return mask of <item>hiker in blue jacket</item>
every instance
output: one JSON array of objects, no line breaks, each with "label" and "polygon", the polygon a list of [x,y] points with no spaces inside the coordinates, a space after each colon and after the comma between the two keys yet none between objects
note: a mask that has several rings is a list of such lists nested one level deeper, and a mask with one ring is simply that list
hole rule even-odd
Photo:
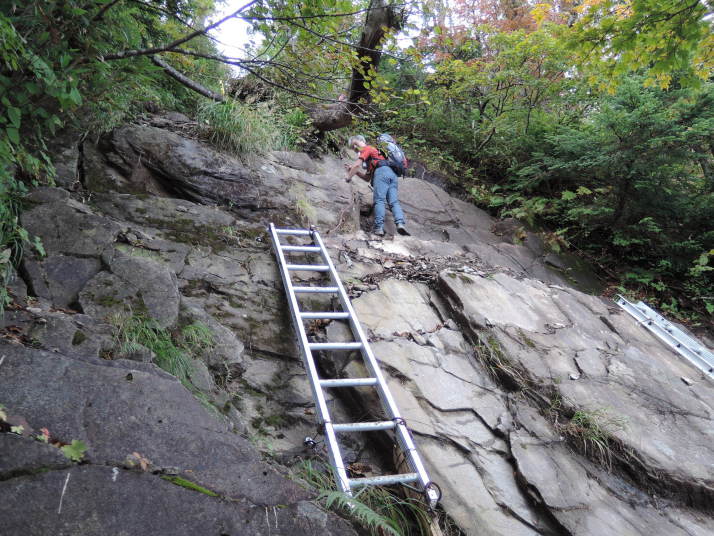
[{"label": "hiker in blue jacket", "polygon": [[[349,140],[349,146],[360,153],[357,159],[352,165],[346,164],[347,172],[346,182],[350,182],[355,174],[366,181],[372,180],[375,216],[373,233],[379,236],[384,236],[385,202],[389,204],[399,234],[409,235],[405,225],[405,218],[398,197],[398,177],[390,166],[388,160],[375,147],[367,145],[365,138],[361,135],[354,135]],[[363,172],[363,163],[367,164],[367,170]]]}]

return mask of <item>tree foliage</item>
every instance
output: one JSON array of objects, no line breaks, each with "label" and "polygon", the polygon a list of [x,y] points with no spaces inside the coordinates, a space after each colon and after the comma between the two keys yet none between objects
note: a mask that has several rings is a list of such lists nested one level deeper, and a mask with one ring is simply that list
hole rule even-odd
[{"label": "tree foliage", "polygon": [[[42,246],[20,227],[17,218],[26,184],[42,180],[51,182],[54,172],[46,144],[62,126],[72,123],[100,132],[111,128],[149,101],[173,107],[195,101],[194,94],[169,81],[145,57],[131,62],[109,62],[106,57],[126,47],[141,47],[169,39],[179,31],[175,21],[181,20],[183,26],[198,25],[214,5],[210,0],[143,1],[129,2],[114,0],[32,0],[24,2],[0,0],[0,100],[3,111],[0,115],[0,289],[0,308],[7,301],[5,290],[12,264],[17,262],[24,244],[34,243],[38,250]],[[222,74],[213,61],[197,60],[190,65],[194,77],[215,83]],[[210,43],[205,38],[193,41],[191,47],[210,47]]]},{"label": "tree foliage", "polygon": [[[600,16],[600,27],[592,14],[605,8],[606,2],[536,4],[528,1],[480,0],[455,3],[455,10],[436,2],[427,16],[430,25],[421,32],[407,62],[387,62],[377,100],[381,106],[376,130],[389,129],[402,136],[410,150],[440,167],[473,194],[475,200],[499,215],[518,217],[525,225],[541,227],[553,249],[574,248],[607,269],[605,274],[615,283],[648,294],[665,307],[714,312],[712,266],[714,255],[712,236],[714,176],[713,84],[707,80],[692,84],[705,36],[694,30],[706,26],[696,5],[667,20],[694,28],[672,36],[686,41],[686,54],[644,43],[661,38],[658,20],[669,3],[659,2],[660,11],[647,10],[647,2],[631,2],[630,11],[620,13],[617,27]],[[586,62],[581,53],[590,32],[607,33],[608,48]],[[643,62],[643,45],[652,49],[652,62]],[[630,52],[639,50],[640,60],[628,62]],[[481,23],[490,18],[491,24],[470,25],[463,22]],[[640,34],[624,35],[636,27]],[[609,60],[620,60],[615,69]]]},{"label": "tree foliage", "polygon": [[630,71],[644,70],[647,74],[646,85],[656,83],[665,89],[676,78],[677,83],[685,82],[690,84],[710,78],[714,64],[714,36],[712,18],[713,3],[709,0],[589,0],[578,7],[579,17],[568,33],[568,38],[583,63],[593,72],[592,76],[602,79],[604,73],[613,83],[620,76]]},{"label": "tree foliage", "polygon": [[[111,128],[147,105],[200,113],[216,143],[244,147],[238,130],[256,132],[262,147],[278,142],[277,125],[287,141],[300,139],[308,123],[328,131],[361,116],[366,131],[390,130],[410,152],[450,174],[458,185],[496,214],[519,217],[525,224],[542,226],[554,248],[575,247],[602,265],[616,282],[653,293],[661,302],[714,312],[712,272],[714,262],[711,223],[714,219],[713,43],[711,0],[425,0],[407,5],[391,0],[248,1],[226,17],[243,17],[263,39],[240,58],[219,53],[207,31],[219,24],[211,0],[0,0],[0,199],[0,272],[5,273],[31,238],[17,224],[18,203],[28,182],[53,179],[45,144],[57,129],[71,121],[97,133]],[[232,102],[227,65],[241,70],[243,92],[251,80],[274,88],[266,93],[276,111]],[[396,31],[407,27],[412,46],[397,46]]]},{"label": "tree foliage", "polygon": [[615,95],[603,97],[596,112],[587,116],[575,127],[564,126],[543,138],[540,150],[532,152],[529,159],[513,167],[509,180],[498,189],[498,195],[491,198],[491,204],[503,206],[506,213],[556,229],[562,238],[597,257],[608,266],[622,266],[624,279],[635,286],[658,292],[668,301],[677,293],[691,306],[705,306],[693,300],[710,292],[711,278],[706,278],[709,252],[714,249],[714,185],[711,175],[705,175],[697,160],[712,158],[710,143],[714,130],[714,87],[710,84],[700,91],[688,88],[668,91],[644,86],[645,76],[632,76],[622,82]]}]

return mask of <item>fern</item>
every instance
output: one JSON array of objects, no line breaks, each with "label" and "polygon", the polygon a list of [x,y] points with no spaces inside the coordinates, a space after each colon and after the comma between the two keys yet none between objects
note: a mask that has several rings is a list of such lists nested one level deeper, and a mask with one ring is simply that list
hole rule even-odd
[{"label": "fern", "polygon": [[353,517],[362,525],[376,533],[390,534],[396,536],[401,536],[402,534],[398,529],[398,525],[393,520],[381,515],[364,503],[360,501],[355,497],[351,497],[340,491],[323,492],[319,497],[319,500],[324,500],[327,507],[333,509],[338,509],[348,514]]}]

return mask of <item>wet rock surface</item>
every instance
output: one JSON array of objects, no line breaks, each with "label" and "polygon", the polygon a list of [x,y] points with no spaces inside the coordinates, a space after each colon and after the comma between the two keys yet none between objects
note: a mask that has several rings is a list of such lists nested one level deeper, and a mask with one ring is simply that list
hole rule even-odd
[{"label": "wet rock surface", "polygon": [[[378,240],[364,231],[372,222],[359,211],[372,198],[367,184],[344,183],[341,163],[335,157],[316,160],[300,153],[280,152],[244,163],[160,126],[176,123],[169,118],[148,125],[126,125],[80,154],[64,151],[69,167],[83,166],[84,191],[45,187],[31,192],[22,223],[43,241],[48,256],[27,255],[11,291],[14,301],[3,317],[0,347],[0,403],[36,433],[45,427],[60,444],[81,440],[88,446],[81,466],[60,454],[57,447],[11,433],[0,432],[0,509],[3,533],[62,534],[353,534],[351,526],[311,502],[315,495],[286,477],[286,468],[302,457],[325,457],[309,384],[295,345],[282,285],[264,227],[270,220],[282,226],[318,226],[430,474],[442,489],[444,512],[465,535],[559,535],[564,534],[701,535],[714,533],[714,385],[660,344],[611,302],[573,289],[568,282],[576,278],[582,288],[594,288],[593,277],[547,251],[541,239],[511,221],[496,223],[484,212],[425,181],[410,178],[400,181],[400,196],[412,237],[399,237],[387,217],[387,238]],[[156,365],[162,358],[145,346],[123,348],[118,318],[147,318],[192,356],[184,384]],[[367,476],[394,472],[386,436],[365,440],[352,433],[341,445],[346,463]],[[327,395],[334,422],[380,418],[374,395],[363,389]],[[368,375],[357,354],[318,355],[323,376]],[[349,340],[343,322],[306,323],[314,340]],[[335,304],[326,298],[301,298],[305,310],[330,310]],[[304,284],[317,284],[319,273],[296,273]],[[118,504],[132,512],[129,520],[114,515]],[[306,435],[318,440],[314,450],[302,445]],[[67,186],[78,187],[68,171]]]}]

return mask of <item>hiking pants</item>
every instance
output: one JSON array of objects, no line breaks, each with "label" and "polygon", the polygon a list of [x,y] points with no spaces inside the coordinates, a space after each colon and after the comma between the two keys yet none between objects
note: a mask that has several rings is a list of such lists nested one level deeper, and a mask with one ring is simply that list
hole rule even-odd
[{"label": "hiking pants", "polygon": [[385,201],[388,203],[396,224],[401,224],[405,223],[403,212],[398,199],[398,177],[389,166],[383,166],[377,168],[374,173],[373,188],[375,214],[374,229],[380,229],[384,227],[385,209]]}]

